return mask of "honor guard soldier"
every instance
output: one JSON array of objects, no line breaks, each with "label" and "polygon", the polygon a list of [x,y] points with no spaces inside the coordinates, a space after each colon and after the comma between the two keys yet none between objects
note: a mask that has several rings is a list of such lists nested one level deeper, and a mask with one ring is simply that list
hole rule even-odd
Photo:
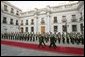
[{"label": "honor guard soldier", "polygon": [[4,33],[2,33],[2,39],[4,39]]},{"label": "honor guard soldier", "polygon": [[69,33],[66,33],[66,41],[69,45]]},{"label": "honor guard soldier", "polygon": [[37,32],[35,36],[36,36],[36,42],[38,38],[38,36]]},{"label": "honor guard soldier", "polygon": [[17,40],[17,33],[15,31],[15,40]]},{"label": "honor guard soldier", "polygon": [[84,35],[81,35],[81,42],[83,46],[84,44]]},{"label": "honor guard soldier", "polygon": [[56,37],[55,39],[54,35],[51,35],[50,39],[50,43],[49,48],[52,47],[56,48],[56,43],[55,45],[56,41]]},{"label": "honor guard soldier", "polygon": [[4,40],[5,38],[5,32],[4,34]]},{"label": "honor guard soldier", "polygon": [[14,40],[15,36],[13,32],[13,39],[11,40]]},{"label": "honor guard soldier", "polygon": [[29,38],[31,42],[32,40],[32,34],[29,34]]},{"label": "honor guard soldier", "polygon": [[75,34],[73,32],[72,39],[72,44],[74,44],[74,43],[75,39],[74,41],[75,37]]},{"label": "honor guard soldier", "polygon": [[42,46],[43,48],[43,45],[46,46],[44,42],[44,36],[40,34],[39,35],[39,43],[38,47]]},{"label": "honor guard soldier", "polygon": [[33,43],[35,40],[35,34],[33,32]]},{"label": "honor guard soldier", "polygon": [[47,34],[45,34],[46,44],[49,40],[49,35]]},{"label": "honor guard soldier", "polygon": [[75,43],[76,42],[78,45],[79,43],[79,33],[76,33]]},{"label": "honor guard soldier", "polygon": [[29,41],[29,33],[27,33],[27,41]]},{"label": "honor guard soldier", "polygon": [[3,39],[3,33],[1,33],[1,39]]},{"label": "honor guard soldier", "polygon": [[65,42],[65,34],[63,32],[62,37],[62,41],[64,45]]},{"label": "honor guard soldier", "polygon": [[60,44],[61,39],[61,35],[59,31],[58,36],[58,43]]},{"label": "honor guard soldier", "polygon": [[71,43],[73,44],[73,33],[70,34]]}]

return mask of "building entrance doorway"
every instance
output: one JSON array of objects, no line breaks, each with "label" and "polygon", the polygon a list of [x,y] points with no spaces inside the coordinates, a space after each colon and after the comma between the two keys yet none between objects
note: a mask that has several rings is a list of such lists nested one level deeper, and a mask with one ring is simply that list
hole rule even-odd
[{"label": "building entrance doorway", "polygon": [[41,34],[44,33],[45,33],[45,26],[41,26]]}]

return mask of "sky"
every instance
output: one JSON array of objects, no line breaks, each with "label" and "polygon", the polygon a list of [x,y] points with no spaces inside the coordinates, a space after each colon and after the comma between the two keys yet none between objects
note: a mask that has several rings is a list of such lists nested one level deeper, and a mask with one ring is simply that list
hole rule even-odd
[{"label": "sky", "polygon": [[57,6],[62,4],[66,4],[70,2],[69,1],[65,2],[67,1],[7,1],[9,2],[20,9],[24,12],[32,10],[34,10],[34,8],[38,8],[38,9],[42,8],[46,8],[47,5],[52,6]]}]

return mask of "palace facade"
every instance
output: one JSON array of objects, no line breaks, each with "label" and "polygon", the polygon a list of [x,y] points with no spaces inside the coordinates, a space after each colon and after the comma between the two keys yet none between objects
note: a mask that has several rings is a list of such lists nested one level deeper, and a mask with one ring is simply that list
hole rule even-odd
[{"label": "palace facade", "polygon": [[1,1],[1,33],[8,32],[27,32],[42,33],[52,32],[53,33],[58,32],[62,33],[63,32],[70,32],[68,33],[73,32],[80,32],[80,33],[84,31],[84,1],[80,1],[73,3],[71,3],[63,5],[56,6],[50,7],[52,6],[47,6],[46,8],[38,9],[36,8],[33,10],[25,12],[22,12],[22,10],[18,8],[6,1]]}]

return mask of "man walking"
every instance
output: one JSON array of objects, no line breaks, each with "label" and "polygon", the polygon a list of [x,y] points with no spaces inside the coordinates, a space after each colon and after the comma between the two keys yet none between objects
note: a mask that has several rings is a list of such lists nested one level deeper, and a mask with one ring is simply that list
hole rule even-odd
[{"label": "man walking", "polygon": [[56,37],[55,39],[54,35],[51,35],[50,39],[50,43],[49,48],[52,47],[56,48],[56,43],[55,45],[56,41]]}]

